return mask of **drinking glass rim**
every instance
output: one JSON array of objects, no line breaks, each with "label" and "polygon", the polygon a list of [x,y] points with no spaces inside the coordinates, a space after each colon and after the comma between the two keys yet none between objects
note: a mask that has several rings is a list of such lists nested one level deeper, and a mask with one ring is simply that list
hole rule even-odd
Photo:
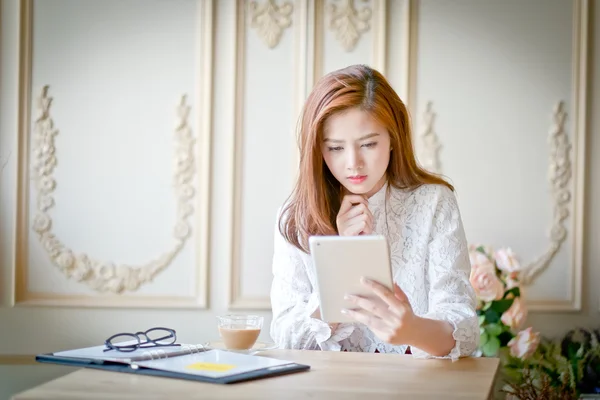
[{"label": "drinking glass rim", "polygon": [[252,315],[232,314],[228,314],[226,315],[218,315],[217,318],[220,319],[241,320],[257,320],[264,319],[264,317],[259,315],[255,315],[251,314]]}]

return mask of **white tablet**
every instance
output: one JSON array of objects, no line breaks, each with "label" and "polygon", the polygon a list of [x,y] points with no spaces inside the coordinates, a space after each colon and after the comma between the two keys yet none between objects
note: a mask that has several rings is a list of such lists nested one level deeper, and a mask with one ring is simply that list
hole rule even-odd
[{"label": "white tablet", "polygon": [[340,311],[344,308],[355,308],[352,304],[344,299],[344,295],[349,294],[368,296],[372,292],[360,283],[360,278],[363,276],[379,282],[392,290],[393,284],[388,244],[384,236],[377,235],[347,236],[313,236],[309,238],[309,248],[316,271],[317,285],[320,301],[320,310],[322,320],[329,323],[356,322]]}]

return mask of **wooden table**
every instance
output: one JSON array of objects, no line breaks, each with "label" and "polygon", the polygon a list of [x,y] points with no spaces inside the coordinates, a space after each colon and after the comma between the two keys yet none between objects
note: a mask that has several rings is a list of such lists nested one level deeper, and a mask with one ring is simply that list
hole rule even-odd
[{"label": "wooden table", "polygon": [[224,385],[86,369],[79,370],[16,395],[13,399],[160,399],[164,398],[183,399],[329,399],[348,398],[365,400],[386,399],[475,399],[482,400],[490,398],[494,380],[499,366],[499,360],[490,358],[465,358],[453,363],[449,360],[418,360],[409,355],[288,350],[265,351],[261,355],[310,364],[310,371],[246,382]]}]

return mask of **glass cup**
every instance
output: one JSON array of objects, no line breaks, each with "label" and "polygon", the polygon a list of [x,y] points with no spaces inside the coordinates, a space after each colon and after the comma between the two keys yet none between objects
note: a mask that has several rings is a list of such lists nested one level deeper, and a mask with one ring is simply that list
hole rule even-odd
[{"label": "glass cup", "polygon": [[252,348],[256,342],[261,331],[263,324],[264,317],[255,315],[226,315],[217,317],[219,333],[225,347],[230,350],[248,350]]}]

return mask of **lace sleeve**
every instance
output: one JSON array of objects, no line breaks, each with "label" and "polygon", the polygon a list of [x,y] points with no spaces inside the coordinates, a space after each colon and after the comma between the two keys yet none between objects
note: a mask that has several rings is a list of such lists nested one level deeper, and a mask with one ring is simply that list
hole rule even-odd
[{"label": "lace sleeve", "polygon": [[[276,224],[274,236],[273,275],[270,295],[273,317],[270,329],[270,334],[273,340],[280,348],[299,349],[313,349],[334,350],[339,348],[337,335],[333,338],[331,330],[328,324],[318,319],[311,318],[319,303],[317,294],[313,291],[300,250],[287,242],[279,231],[279,224]],[[336,339],[335,344],[332,339]]]},{"label": "lace sleeve", "polygon": [[[428,275],[430,286],[428,312],[422,317],[438,320],[448,321],[452,326],[455,345],[448,355],[438,358],[449,358],[456,361],[459,357],[471,355],[477,348],[479,344],[479,327],[476,312],[476,303],[475,294],[469,280],[470,272],[470,264],[466,239],[458,206],[454,193],[444,186],[440,186],[430,234],[429,251]],[[434,357],[419,349],[414,348],[412,352],[415,357],[430,358]]]}]

